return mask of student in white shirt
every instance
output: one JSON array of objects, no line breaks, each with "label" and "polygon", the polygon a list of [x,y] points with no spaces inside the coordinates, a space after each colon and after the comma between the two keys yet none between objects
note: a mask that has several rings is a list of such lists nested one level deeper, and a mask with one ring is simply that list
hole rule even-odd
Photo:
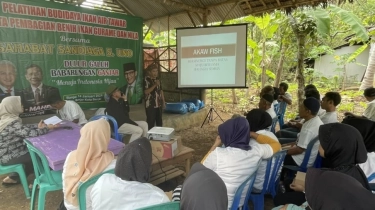
[{"label": "student in white shirt", "polygon": [[[270,158],[275,153],[279,151],[281,147],[279,143],[267,136],[250,131],[249,125],[246,119],[242,117],[232,119],[228,120],[218,127],[218,132],[219,134],[209,152],[202,161],[202,164],[208,168],[216,172],[222,179],[226,185],[228,196],[228,208],[230,208],[232,204],[235,192],[240,185],[245,181],[247,177],[254,173],[257,169],[258,164],[260,160]],[[252,138],[262,145],[253,148],[249,145],[250,137]],[[246,187],[243,192],[241,197],[240,206],[242,206],[247,192],[248,187]],[[219,147],[222,143],[225,147]]]},{"label": "student in white shirt", "polygon": [[[323,123],[317,115],[317,113],[320,107],[320,102],[315,98],[310,97],[304,100],[302,105],[299,108],[299,114],[301,118],[305,119],[305,121],[297,138],[297,139],[292,148],[288,149],[287,154],[284,161],[284,165],[291,165],[300,166],[302,162],[305,155],[305,151],[307,147],[311,140],[318,136],[319,132],[319,128]],[[311,152],[307,166],[308,167],[312,166],[316,158],[318,151],[319,141],[317,141],[313,147]],[[282,179],[285,171],[284,169],[281,177]],[[282,139],[279,139],[281,143]]]},{"label": "student in white shirt", "polygon": [[336,107],[341,101],[341,97],[339,93],[337,92],[327,92],[323,98],[322,99],[321,104],[321,108],[327,111],[325,113],[323,116],[320,116],[321,119],[324,124],[333,123],[339,122],[338,121],[337,116]]},{"label": "student in white shirt", "polygon": [[87,123],[89,121],[87,121],[84,113],[80,106],[74,101],[67,100],[63,100],[59,97],[57,97],[50,100],[50,104],[53,108],[57,109],[61,117],[61,119],[71,121],[80,125],[83,125]]},{"label": "student in white shirt", "polygon": [[271,119],[273,119],[277,117],[276,113],[275,112],[273,107],[272,106],[273,100],[273,96],[269,94],[263,94],[261,98],[258,105],[259,109],[266,111],[271,117]]},{"label": "student in white shirt", "polygon": [[[64,204],[68,210],[79,210],[78,203],[78,188],[80,183],[88,180],[96,175],[108,170],[113,169],[115,161],[113,153],[107,149],[110,141],[110,136],[111,132],[109,123],[104,118],[87,123],[81,130],[81,136],[76,150],[69,153],[65,162],[62,176],[63,182]],[[90,192],[93,187],[89,187],[86,192],[86,210],[92,210]]]},{"label": "student in white shirt", "polygon": [[[302,126],[305,121],[301,116],[298,120],[290,120],[286,125],[285,123],[281,130],[276,133],[277,138],[284,138],[280,141],[282,145],[283,144],[293,142],[297,139],[297,135],[301,130]],[[319,101],[320,101],[320,95],[319,91],[315,88],[312,88],[313,85],[307,85],[305,88],[305,98],[313,97]],[[319,107],[319,109],[317,113],[318,118],[319,117],[325,114],[325,110]]]},{"label": "student in white shirt", "polygon": [[364,96],[369,103],[368,102],[367,107],[364,112],[362,116],[359,116],[354,114],[350,112],[346,112],[345,115],[345,116],[362,117],[369,119],[373,121],[375,121],[375,88],[371,87],[370,88],[366,88],[364,91]]},{"label": "student in white shirt", "polygon": [[119,153],[115,169],[115,174],[105,174],[98,179],[91,192],[92,204],[94,210],[114,209],[128,210],[132,210],[163,203],[170,201],[166,194],[159,188],[149,183],[150,174],[152,159],[152,151],[150,142],[146,137],[141,137],[126,145],[123,150]]},{"label": "student in white shirt", "polygon": [[[264,111],[260,109],[254,109],[247,113],[246,118],[248,122],[250,127],[250,131],[255,132],[258,134],[266,135],[276,142],[279,143],[277,137],[271,132],[266,129],[272,124],[272,120],[270,116]],[[267,164],[267,160],[262,160],[262,161],[257,171],[256,180],[255,178],[253,189],[252,191],[256,193],[260,193],[263,188],[264,178],[266,171]],[[251,138],[250,141],[249,145],[253,148],[262,147],[263,145],[258,143],[256,140]],[[273,169],[274,165],[274,163],[272,163],[271,167],[271,171]]]}]

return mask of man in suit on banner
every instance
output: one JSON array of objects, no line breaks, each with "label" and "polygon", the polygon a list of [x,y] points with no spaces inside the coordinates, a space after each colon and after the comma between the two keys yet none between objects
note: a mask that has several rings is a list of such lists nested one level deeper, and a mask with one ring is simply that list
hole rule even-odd
[{"label": "man in suit on banner", "polygon": [[51,96],[60,96],[60,94],[58,88],[50,86],[43,84],[42,79],[43,81],[43,73],[41,67],[35,64],[32,64],[26,68],[26,72],[25,76],[28,81],[29,81],[30,85],[30,86],[23,90],[24,100],[25,106],[29,107],[39,105],[47,105]]},{"label": "man in suit on banner", "polygon": [[16,69],[15,65],[10,61],[6,60],[1,60],[0,63],[0,103],[5,97],[10,96],[20,96],[22,92],[23,91],[17,90],[14,88],[14,84],[17,76]]},{"label": "man in suit on banner", "polygon": [[127,63],[123,64],[124,75],[127,82],[127,84],[120,88],[120,91],[124,93],[126,96],[129,103],[130,104],[138,104],[142,102],[143,92],[142,83],[142,79],[141,81],[137,81],[137,73],[134,61],[130,63]]}]

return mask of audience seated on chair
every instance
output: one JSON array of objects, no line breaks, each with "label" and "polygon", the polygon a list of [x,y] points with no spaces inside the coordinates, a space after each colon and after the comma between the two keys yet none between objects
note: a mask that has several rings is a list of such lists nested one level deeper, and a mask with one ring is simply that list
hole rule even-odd
[{"label": "audience seated on chair", "polygon": [[[37,125],[33,124],[33,125],[22,124],[21,118],[19,118],[19,114],[23,113],[23,108],[21,104],[21,96],[9,96],[4,98],[0,104],[0,149],[2,152],[0,158],[0,164],[6,166],[17,164],[23,164],[25,168],[26,177],[27,176],[33,173],[33,167],[31,158],[27,148],[23,141],[26,137],[34,137],[48,133],[48,131],[55,128],[57,126],[49,125],[45,125],[42,121]],[[19,177],[17,173],[12,173],[3,180],[2,184],[8,186],[20,183]]]},{"label": "audience seated on chair", "polygon": [[[317,115],[317,113],[320,107],[320,103],[316,98],[309,98],[305,99],[299,108],[299,113],[300,117],[304,119],[305,121],[297,138],[293,146],[289,150],[288,148],[287,154],[284,161],[284,165],[289,165],[300,166],[303,160],[305,153],[305,151],[309,143],[317,136],[318,136],[319,128],[323,123]],[[309,167],[313,165],[318,152],[319,142],[316,142],[311,152],[307,167]],[[279,138],[280,144],[293,142],[293,139],[287,139]],[[281,179],[284,178],[282,174]]]},{"label": "audience seated on chair", "polygon": [[[203,165],[217,173],[222,179],[226,185],[228,196],[228,209],[232,204],[233,198],[236,190],[250,175],[254,173],[258,167],[258,163],[262,159],[270,158],[272,155],[280,150],[280,144],[269,137],[265,135],[255,133],[250,131],[249,125],[246,119],[242,117],[232,119],[228,120],[218,127],[218,135],[214,143],[209,152],[202,161]],[[248,133],[253,138],[260,144],[268,145],[268,146],[252,148],[249,145],[250,138]],[[248,186],[243,192],[240,204],[242,207],[247,191]],[[221,143],[225,146],[224,148],[220,147]]]},{"label": "audience seated on chair", "polygon": [[50,100],[50,104],[53,108],[57,109],[59,114],[63,120],[71,121],[80,125],[83,125],[87,123],[87,121],[84,113],[80,106],[74,101],[66,100],[61,100],[60,96],[56,96]]},{"label": "audience seated on chair", "polygon": [[140,137],[146,137],[148,130],[148,124],[144,121],[134,121],[130,119],[129,114],[130,108],[125,94],[121,93],[121,92],[115,85],[110,85],[106,92],[110,97],[109,101],[107,104],[106,110],[107,114],[115,118],[119,127],[118,132],[124,134],[131,134],[130,142],[131,142]]},{"label": "audience seated on chair", "polygon": [[273,100],[273,96],[269,94],[263,94],[260,100],[258,105],[259,109],[266,111],[271,117],[271,119],[273,119],[277,117],[276,113],[275,112],[273,107],[272,106]]},{"label": "audience seated on chair", "polygon": [[[297,134],[301,131],[302,126],[305,121],[305,119],[304,119],[299,116],[295,120],[291,120],[286,124],[284,124],[281,128],[275,135],[279,138],[297,138]],[[305,98],[310,98],[308,97],[316,98],[319,102],[320,100],[320,94],[318,90],[310,88],[306,89],[305,87]],[[325,114],[326,111],[320,107],[318,113],[317,111],[317,116],[321,116]]]},{"label": "audience seated on chair", "polygon": [[207,168],[200,163],[195,163],[192,167],[189,174],[185,180],[182,186],[176,188],[173,194],[173,200],[180,201],[180,210],[198,210],[205,209],[226,210],[228,207],[228,201],[227,190],[225,185],[222,179],[213,171]]},{"label": "audience seated on chair", "polygon": [[369,103],[368,102],[367,107],[362,115],[363,116],[356,115],[350,112],[346,112],[345,115],[346,116],[350,116],[354,117],[365,118],[375,121],[375,88],[371,87],[370,88],[366,88],[364,91],[364,96]]},{"label": "audience seated on chair", "polygon": [[305,183],[305,194],[307,201],[300,206],[292,204],[287,204],[273,208],[273,210],[306,210],[309,205],[311,210],[320,209],[324,210],[332,209],[353,210],[351,209],[373,210],[375,205],[375,195],[370,192],[357,180],[350,176],[336,171],[327,171],[318,169],[310,168],[307,172]]},{"label": "audience seated on chair", "polygon": [[[254,109],[247,113],[246,118],[248,122],[250,127],[250,131],[259,134],[265,135],[269,137],[274,141],[278,143],[279,143],[277,137],[271,132],[266,129],[271,125],[272,121],[272,120],[268,113],[260,109]],[[264,181],[264,177],[266,172],[267,160],[263,160],[260,165],[257,171],[256,179],[255,179],[253,188],[252,192],[259,192],[262,190]],[[251,138],[250,141],[249,145],[253,148],[258,148],[255,150],[262,150],[263,147],[268,147],[268,145],[264,144],[259,144],[256,140]],[[273,167],[274,163],[273,165],[270,167]]]},{"label": "audience seated on chair", "polygon": [[[331,123],[320,126],[319,131],[319,141],[320,139],[319,154],[326,160],[325,162],[329,165],[328,170],[340,172],[348,175],[356,179],[365,188],[369,190],[370,188],[367,179],[362,170],[358,165],[360,163],[364,163],[367,158],[366,150],[360,133],[354,127],[339,123]],[[274,201],[276,205],[283,205],[289,203],[300,205],[305,201],[305,195],[301,192],[288,192],[283,194],[279,194],[275,197]],[[291,189],[295,190],[297,189],[291,185]]]},{"label": "audience seated on chair", "polygon": [[321,101],[321,108],[325,110],[326,112],[321,116],[320,117],[323,123],[326,124],[330,123],[334,123],[338,122],[337,116],[336,107],[341,101],[341,97],[339,93],[337,92],[327,92]]},{"label": "audience seated on chair", "polygon": [[151,165],[152,161],[152,152],[151,145],[148,139],[144,137],[142,137],[126,145],[123,150],[119,153],[115,169],[115,174],[105,174],[99,178],[92,189],[91,196],[93,203],[93,209],[96,210],[111,209],[132,210],[161,203],[170,202],[170,201],[166,194],[159,188],[149,183]]},{"label": "audience seated on chair", "polygon": [[[78,210],[78,188],[80,183],[88,180],[98,174],[114,168],[116,161],[112,152],[108,150],[108,144],[109,146],[111,132],[109,123],[104,119],[99,119],[88,123],[80,130],[81,136],[78,143],[77,149],[69,153],[64,164],[62,178],[63,176],[63,185],[64,201],[65,207],[69,210]],[[90,186],[86,192],[86,209],[92,209],[90,193],[93,186]]]}]

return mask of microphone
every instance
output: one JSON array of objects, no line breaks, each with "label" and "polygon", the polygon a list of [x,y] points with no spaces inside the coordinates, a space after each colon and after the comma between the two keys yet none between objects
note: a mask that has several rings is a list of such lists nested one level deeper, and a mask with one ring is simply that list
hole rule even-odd
[{"label": "microphone", "polygon": [[[159,79],[157,76],[155,79],[153,79],[154,84],[155,82],[160,80]],[[156,87],[159,92],[160,87],[158,84]]]}]

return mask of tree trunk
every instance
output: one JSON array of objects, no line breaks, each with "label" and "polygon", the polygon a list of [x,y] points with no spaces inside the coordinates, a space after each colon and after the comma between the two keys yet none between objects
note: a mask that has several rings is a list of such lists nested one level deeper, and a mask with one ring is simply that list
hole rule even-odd
[{"label": "tree trunk", "polygon": [[281,51],[279,60],[277,69],[276,73],[276,77],[274,83],[274,87],[278,87],[280,82],[283,68],[283,64],[286,51],[286,47],[282,44],[281,45]]},{"label": "tree trunk", "polygon": [[262,45],[262,68],[261,83],[262,81],[261,88],[263,88],[265,86],[266,82],[266,70],[265,59],[266,53],[265,55],[266,50],[265,39]]},{"label": "tree trunk", "polygon": [[236,95],[235,89],[233,87],[232,92],[232,98],[233,104],[238,104],[238,101]]},{"label": "tree trunk", "polygon": [[346,64],[344,64],[343,69],[343,77],[342,88],[340,89],[345,90],[346,82],[347,73],[346,70]]},{"label": "tree trunk", "polygon": [[296,77],[298,84],[298,106],[299,106],[303,103],[304,93],[304,87],[305,83],[304,78],[304,65],[305,45],[306,37],[304,34],[298,33],[297,35],[296,33],[298,49],[297,56],[297,62]]},{"label": "tree trunk", "polygon": [[372,43],[370,49],[368,64],[365,73],[365,75],[361,84],[360,89],[361,90],[363,90],[369,87],[373,87],[375,71],[375,43]]}]

